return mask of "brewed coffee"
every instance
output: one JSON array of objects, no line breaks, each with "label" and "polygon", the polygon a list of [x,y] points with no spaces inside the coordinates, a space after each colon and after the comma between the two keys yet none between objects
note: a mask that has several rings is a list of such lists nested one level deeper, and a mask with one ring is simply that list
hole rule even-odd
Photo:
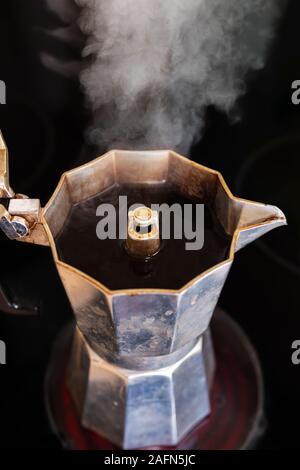
[{"label": "brewed coffee", "polygon": [[[96,209],[101,204],[108,203],[113,204],[116,209],[118,224],[119,196],[128,196],[128,207],[133,204],[140,203],[149,207],[153,204],[161,204],[165,203],[170,206],[175,203],[179,204],[183,208],[183,204],[192,204],[194,209],[197,203],[204,202],[183,197],[168,183],[158,183],[156,184],[116,184],[94,197],[74,205],[62,230],[56,238],[56,243],[59,255],[62,260],[91,276],[112,290],[138,288],[179,289],[195,277],[209,268],[226,259],[231,241],[214,215],[209,205],[205,203],[204,214],[204,244],[202,249],[195,251],[186,250],[186,239],[176,239],[162,240],[161,248],[157,254],[149,260],[143,261],[133,259],[127,252],[124,245],[124,240],[113,239],[99,240],[96,234],[96,226],[100,219],[96,215]],[[196,221],[191,220],[193,227]],[[193,209],[192,218],[196,214]],[[172,234],[172,220],[171,222],[171,236]]]}]

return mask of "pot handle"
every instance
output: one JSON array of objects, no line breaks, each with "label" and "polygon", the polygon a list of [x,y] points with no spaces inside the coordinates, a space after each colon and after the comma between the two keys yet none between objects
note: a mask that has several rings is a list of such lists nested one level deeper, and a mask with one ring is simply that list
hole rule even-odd
[{"label": "pot handle", "polygon": [[15,194],[10,186],[9,181],[8,151],[0,130],[0,227],[9,239],[12,239],[49,246],[49,242],[41,217],[42,212],[39,199],[31,199],[24,195],[20,194]]}]

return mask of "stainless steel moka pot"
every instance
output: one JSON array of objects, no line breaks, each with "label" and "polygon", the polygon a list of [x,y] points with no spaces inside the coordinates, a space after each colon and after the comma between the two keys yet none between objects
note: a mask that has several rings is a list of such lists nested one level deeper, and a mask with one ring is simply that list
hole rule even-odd
[{"label": "stainless steel moka pot", "polygon": [[[275,228],[286,224],[285,216],[277,207],[236,198],[231,193],[219,172],[209,169],[171,151],[112,151],[84,165],[63,174],[54,193],[45,207],[41,208],[39,200],[16,194],[9,186],[7,148],[0,136],[0,226],[8,237],[15,240],[49,246],[76,318],[72,348],[67,369],[67,384],[83,427],[126,449],[153,446],[174,446],[198,424],[208,417],[211,411],[210,392],[215,372],[214,350],[211,343],[209,325],[236,252],[254,240]],[[73,206],[94,196],[115,184],[153,184],[170,182],[180,194],[209,204],[215,216],[230,239],[230,249],[226,259],[201,273],[177,289],[137,288],[112,290],[97,280],[62,260],[57,249],[56,240],[67,221]],[[156,215],[146,206],[129,215],[127,245],[129,256],[149,257],[159,249],[159,229]],[[135,230],[150,225],[151,230]]]}]

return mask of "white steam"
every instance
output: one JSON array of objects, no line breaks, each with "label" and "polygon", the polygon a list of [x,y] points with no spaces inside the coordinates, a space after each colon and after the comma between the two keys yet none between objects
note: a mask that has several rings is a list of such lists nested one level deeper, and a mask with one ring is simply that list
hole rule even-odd
[{"label": "white steam", "polygon": [[210,104],[228,113],[234,108],[237,98],[245,92],[244,80],[248,70],[257,70],[263,67],[267,47],[273,34],[274,22],[278,15],[280,0],[74,0],[81,9],[79,25],[88,40],[82,54],[87,62],[80,76],[86,95],[88,104],[92,111],[92,121],[88,134],[89,140],[100,148],[172,148],[187,154],[192,144],[201,137],[205,109]]}]

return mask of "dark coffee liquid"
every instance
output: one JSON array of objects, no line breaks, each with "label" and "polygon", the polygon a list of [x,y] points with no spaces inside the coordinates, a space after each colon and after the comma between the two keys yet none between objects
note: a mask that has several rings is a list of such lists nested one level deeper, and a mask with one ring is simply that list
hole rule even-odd
[{"label": "dark coffee liquid", "polygon": [[202,202],[182,197],[167,183],[153,185],[115,185],[95,197],[74,205],[62,230],[56,239],[56,243],[59,255],[62,260],[84,272],[102,283],[112,290],[136,288],[146,288],[179,289],[202,272],[226,259],[231,241],[213,215],[209,206],[205,204],[204,231],[204,245],[202,249],[195,251],[186,251],[186,239],[177,240],[173,238],[171,231],[171,240],[162,240],[160,251],[148,261],[142,261],[134,259],[128,254],[124,246],[125,240],[99,240],[96,234],[96,226],[100,219],[96,214],[96,210],[99,205],[105,203],[113,204],[116,209],[117,219],[117,237],[118,235],[118,224],[119,196],[127,196],[128,209],[132,204],[139,203],[149,207],[153,204],[193,204],[192,223],[195,230],[196,216],[195,205]]}]

